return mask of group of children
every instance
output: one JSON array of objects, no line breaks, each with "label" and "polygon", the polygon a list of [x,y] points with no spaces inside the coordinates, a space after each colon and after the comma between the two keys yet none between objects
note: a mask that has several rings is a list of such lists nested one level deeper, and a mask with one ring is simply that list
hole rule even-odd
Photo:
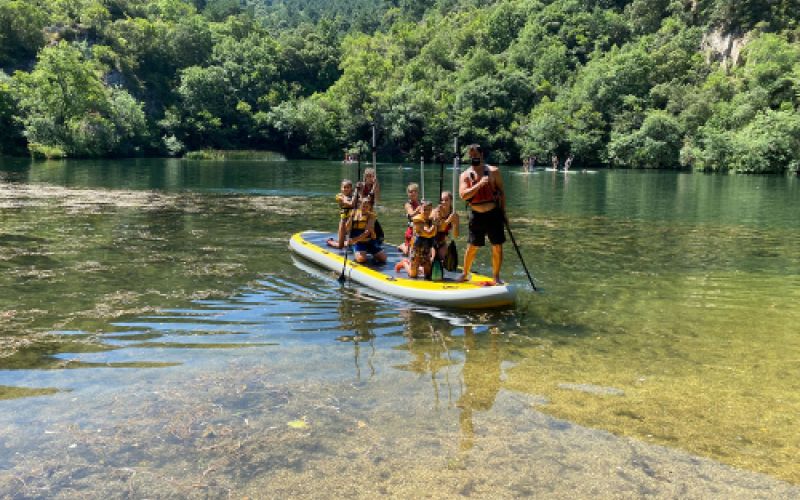
[{"label": "group of children", "polygon": [[[448,253],[448,236],[452,233],[454,237],[458,236],[459,218],[453,207],[453,194],[448,191],[442,191],[439,205],[434,209],[432,202],[419,199],[419,186],[415,183],[410,183],[407,188],[408,199],[404,206],[407,219],[407,226],[403,243],[397,247],[406,257],[395,265],[396,273],[405,270],[410,277],[415,278],[421,275],[428,279],[439,278],[432,268],[435,260],[443,261]],[[369,254],[378,263],[386,262],[387,256],[381,247],[383,235],[374,210],[380,190],[374,168],[367,168],[364,173],[364,179],[354,187],[353,182],[347,179],[342,181],[340,193],[336,194],[336,201],[339,208],[339,226],[336,241],[332,237],[326,242],[330,247],[339,248],[354,245],[355,251],[355,260],[360,263],[366,262]]]}]

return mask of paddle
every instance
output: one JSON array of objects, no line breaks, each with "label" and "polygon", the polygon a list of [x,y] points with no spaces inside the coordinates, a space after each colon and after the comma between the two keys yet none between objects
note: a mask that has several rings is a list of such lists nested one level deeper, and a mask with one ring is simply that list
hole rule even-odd
[{"label": "paddle", "polygon": [[504,210],[503,213],[503,219],[506,230],[507,230],[515,250],[522,264],[524,270],[534,291],[538,291],[538,290],[529,272],[520,250],[516,242],[513,234],[509,225],[507,217]]},{"label": "paddle", "polygon": [[360,142],[359,143],[358,159],[357,166],[357,170],[356,182],[357,184],[360,180],[361,176],[361,158],[363,151],[363,149]]},{"label": "paddle", "polygon": [[459,192],[459,185],[460,169],[459,167],[460,157],[458,149],[458,135],[454,135],[454,140],[453,167],[453,177],[452,181],[453,183],[452,192],[455,197]]},{"label": "paddle", "polygon": [[439,153],[438,157],[440,164],[440,171],[439,194],[439,200],[441,200],[441,196],[443,189],[443,184],[444,168],[445,158],[443,153]]},{"label": "paddle", "polygon": [[376,145],[376,127],[374,123],[372,125],[372,166],[376,173],[377,178],[376,157],[377,150]]},{"label": "paddle", "polygon": [[425,196],[424,173],[424,157],[422,154],[420,157],[420,182],[421,196],[421,200],[426,200]]},{"label": "paddle", "polygon": [[[434,245],[434,258],[431,271],[431,279],[434,281],[442,281],[444,274],[444,263],[443,263],[440,255],[438,246]],[[440,173],[439,192],[438,203],[441,204],[441,197],[443,189],[444,163],[444,155],[440,153],[438,157],[440,164]]]},{"label": "paddle", "polygon": [[[344,284],[346,280],[345,273],[347,265],[348,255],[348,251],[351,245],[345,245],[345,250],[342,270],[338,280],[340,284]],[[348,221],[345,225],[345,228],[350,225],[352,225],[352,220],[358,205],[359,197],[359,191],[357,190],[354,196],[353,208]],[[351,238],[347,237],[347,241],[349,242]]]}]

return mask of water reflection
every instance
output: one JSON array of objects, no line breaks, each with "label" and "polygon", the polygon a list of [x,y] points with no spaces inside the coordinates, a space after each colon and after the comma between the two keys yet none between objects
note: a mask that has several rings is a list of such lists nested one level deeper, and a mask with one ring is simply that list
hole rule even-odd
[{"label": "water reflection", "polygon": [[362,364],[366,363],[368,371],[368,378],[374,377],[376,372],[373,360],[376,354],[374,342],[375,336],[373,332],[378,306],[374,298],[362,294],[355,290],[346,298],[338,302],[338,309],[340,328],[352,333],[337,336],[336,341],[352,343],[355,374],[357,380],[362,381]]},{"label": "water reflection", "polygon": [[[730,464],[800,482],[795,456],[800,448],[793,417],[800,407],[796,382],[800,369],[792,357],[800,348],[795,326],[800,320],[800,261],[796,205],[798,183],[772,178],[620,172],[565,176],[544,174],[508,177],[510,216],[525,259],[548,293],[522,293],[516,309],[489,313],[450,313],[382,297],[319,270],[305,272],[288,254],[286,243],[293,231],[333,224],[330,199],[345,171],[340,164],[288,162],[279,168],[253,164],[144,163],[110,165],[73,163],[30,167],[3,174],[0,186],[0,386],[68,391],[79,405],[92,403],[95,392],[107,391],[117,398],[163,390],[160,379],[174,378],[169,388],[190,416],[210,383],[224,376],[228,385],[204,407],[211,420],[219,400],[259,411],[265,421],[253,441],[314,408],[347,407],[336,400],[374,408],[381,424],[398,410],[406,420],[397,424],[397,435],[408,425],[477,457],[482,446],[498,440],[486,430],[494,419],[509,418],[508,394],[536,398],[542,411],[567,421],[720,459]],[[382,175],[387,234],[402,234],[402,192],[418,171],[387,169]],[[265,394],[250,392],[237,401],[241,378],[259,372],[252,385],[274,382],[267,393],[298,414],[288,415],[270,406]],[[52,402],[55,413],[70,405],[63,392],[29,401],[3,402],[7,406]],[[514,282],[526,279],[512,252],[505,264]],[[427,417],[458,429],[425,429]],[[291,401],[285,385],[311,396]],[[134,380],[150,377],[151,387],[132,389]],[[312,380],[332,381],[332,389],[319,390]],[[191,390],[181,385],[189,373],[196,378]],[[242,420],[232,409],[223,425]],[[178,435],[204,440],[190,429]],[[342,437],[319,432],[335,444]],[[354,420],[336,428],[349,433]],[[228,367],[242,362],[241,374]]]},{"label": "water reflection", "polygon": [[352,331],[351,335],[338,336],[337,340],[348,342],[350,341],[357,342],[369,341],[376,336],[373,332],[378,306],[375,298],[365,295],[358,291],[352,291],[348,290],[348,295],[344,300],[340,300],[337,307],[341,329]]},{"label": "water reflection", "polygon": [[492,333],[482,336],[477,336],[472,327],[465,327],[463,340],[464,348],[464,361],[462,370],[463,392],[457,403],[461,411],[459,418],[461,430],[460,448],[465,451],[473,448],[475,436],[473,418],[473,412],[487,412],[492,408],[501,386],[501,352],[498,343],[498,336]]},{"label": "water reflection", "polygon": [[396,349],[406,351],[409,356],[406,362],[393,366],[398,369],[421,375],[430,376],[430,382],[434,395],[435,406],[438,408],[442,403],[441,387],[443,384],[447,399],[443,402],[447,405],[452,404],[456,380],[451,374],[451,367],[457,364],[458,360],[451,351],[450,346],[454,344],[453,332],[455,327],[449,322],[445,320],[434,318],[410,308],[405,308],[398,311],[404,323],[403,339],[404,343],[397,346]]}]

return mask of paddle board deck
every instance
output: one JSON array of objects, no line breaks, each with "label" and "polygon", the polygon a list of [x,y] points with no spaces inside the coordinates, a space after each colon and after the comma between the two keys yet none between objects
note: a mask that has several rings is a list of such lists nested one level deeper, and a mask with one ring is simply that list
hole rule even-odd
[{"label": "paddle board deck", "polygon": [[409,278],[404,270],[395,271],[395,266],[404,256],[392,245],[385,243],[383,247],[388,258],[385,264],[376,264],[371,261],[361,264],[354,262],[352,250],[348,251],[348,259],[345,267],[344,262],[345,250],[332,248],[325,243],[328,238],[337,238],[334,233],[315,231],[305,231],[294,234],[291,238],[289,245],[291,250],[306,259],[337,273],[341,273],[343,268],[346,278],[386,294],[414,302],[434,305],[440,307],[477,309],[502,307],[511,305],[515,302],[516,288],[512,285],[505,284],[497,285],[491,284],[491,278],[472,273],[469,281],[461,282],[456,280],[460,272],[444,272],[443,281],[431,281],[420,278]]}]

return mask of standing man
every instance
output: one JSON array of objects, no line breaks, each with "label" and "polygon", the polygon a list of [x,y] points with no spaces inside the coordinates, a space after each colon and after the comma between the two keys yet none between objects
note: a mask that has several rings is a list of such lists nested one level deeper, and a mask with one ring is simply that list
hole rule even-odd
[{"label": "standing man", "polygon": [[564,172],[569,171],[570,168],[574,158],[574,154],[570,153],[565,161],[564,166]]},{"label": "standing man", "polygon": [[487,234],[492,247],[492,261],[493,279],[495,284],[502,284],[500,277],[500,271],[503,259],[503,244],[505,240],[504,226],[505,220],[505,196],[502,178],[498,168],[485,163],[481,147],[477,144],[473,144],[468,147],[468,154],[470,158],[470,167],[460,175],[459,196],[469,204],[469,231],[468,244],[465,254],[463,269],[460,281],[467,281],[476,254],[479,247],[485,246],[485,238]]}]

